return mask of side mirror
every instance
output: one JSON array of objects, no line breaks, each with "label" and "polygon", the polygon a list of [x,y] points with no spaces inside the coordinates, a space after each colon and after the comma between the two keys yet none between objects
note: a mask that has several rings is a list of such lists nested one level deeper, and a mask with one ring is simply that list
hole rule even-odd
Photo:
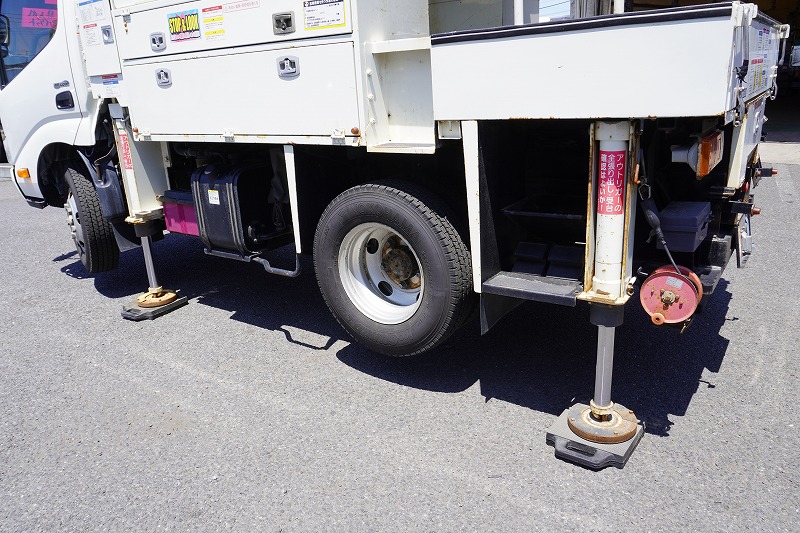
[{"label": "side mirror", "polygon": [[10,43],[10,23],[9,18],[5,15],[0,15],[0,46],[4,47],[8,47]]}]

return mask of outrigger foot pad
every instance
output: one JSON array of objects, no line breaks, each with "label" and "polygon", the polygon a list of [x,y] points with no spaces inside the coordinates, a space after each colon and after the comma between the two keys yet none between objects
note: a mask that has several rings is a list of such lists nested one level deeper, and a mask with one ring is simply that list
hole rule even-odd
[{"label": "outrigger foot pad", "polygon": [[579,436],[570,428],[569,419],[574,416],[575,410],[580,412],[590,409],[588,405],[578,404],[564,411],[547,431],[546,436],[547,445],[555,446],[555,457],[595,470],[599,470],[611,466],[623,468],[644,434],[644,422],[639,422],[632,437],[626,441],[615,443],[603,443],[593,442]]},{"label": "outrigger foot pad", "polygon": [[123,305],[121,313],[123,318],[134,321],[151,320],[170,312],[188,303],[188,297],[184,296],[178,296],[176,292],[162,289],[159,287],[155,289],[151,288],[148,292],[137,297],[134,301],[127,305]]}]

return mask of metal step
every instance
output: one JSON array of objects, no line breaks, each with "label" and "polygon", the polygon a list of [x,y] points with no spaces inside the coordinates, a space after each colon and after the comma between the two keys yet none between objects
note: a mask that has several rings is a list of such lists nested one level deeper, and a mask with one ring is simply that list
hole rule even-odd
[{"label": "metal step", "polygon": [[582,289],[582,283],[577,280],[573,280],[557,278],[551,278],[520,272],[500,272],[482,284],[482,291],[485,293],[575,307],[578,296]]}]

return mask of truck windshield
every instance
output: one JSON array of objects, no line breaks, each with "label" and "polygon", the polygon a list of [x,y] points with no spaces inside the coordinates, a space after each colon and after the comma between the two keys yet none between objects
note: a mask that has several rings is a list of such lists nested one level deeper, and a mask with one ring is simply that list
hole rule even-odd
[{"label": "truck windshield", "polygon": [[46,46],[55,32],[57,21],[57,0],[2,0],[0,7],[0,13],[9,19],[10,42],[7,49],[2,50],[2,67],[5,73],[4,81],[9,84]]}]

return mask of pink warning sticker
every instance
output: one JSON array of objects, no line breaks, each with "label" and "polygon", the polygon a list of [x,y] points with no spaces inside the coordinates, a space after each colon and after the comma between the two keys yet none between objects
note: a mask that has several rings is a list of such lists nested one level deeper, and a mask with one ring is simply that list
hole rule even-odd
[{"label": "pink warning sticker", "polygon": [[49,9],[29,7],[23,7],[21,25],[22,27],[31,28],[50,29],[56,27],[57,17],[57,9]]},{"label": "pink warning sticker", "polygon": [[597,213],[605,215],[622,215],[624,202],[623,196],[625,175],[626,151],[601,151],[599,158],[599,173],[597,197]]},{"label": "pink warning sticker", "polygon": [[128,135],[125,133],[119,133],[119,146],[123,161],[125,170],[133,170],[133,164],[129,142]]}]

